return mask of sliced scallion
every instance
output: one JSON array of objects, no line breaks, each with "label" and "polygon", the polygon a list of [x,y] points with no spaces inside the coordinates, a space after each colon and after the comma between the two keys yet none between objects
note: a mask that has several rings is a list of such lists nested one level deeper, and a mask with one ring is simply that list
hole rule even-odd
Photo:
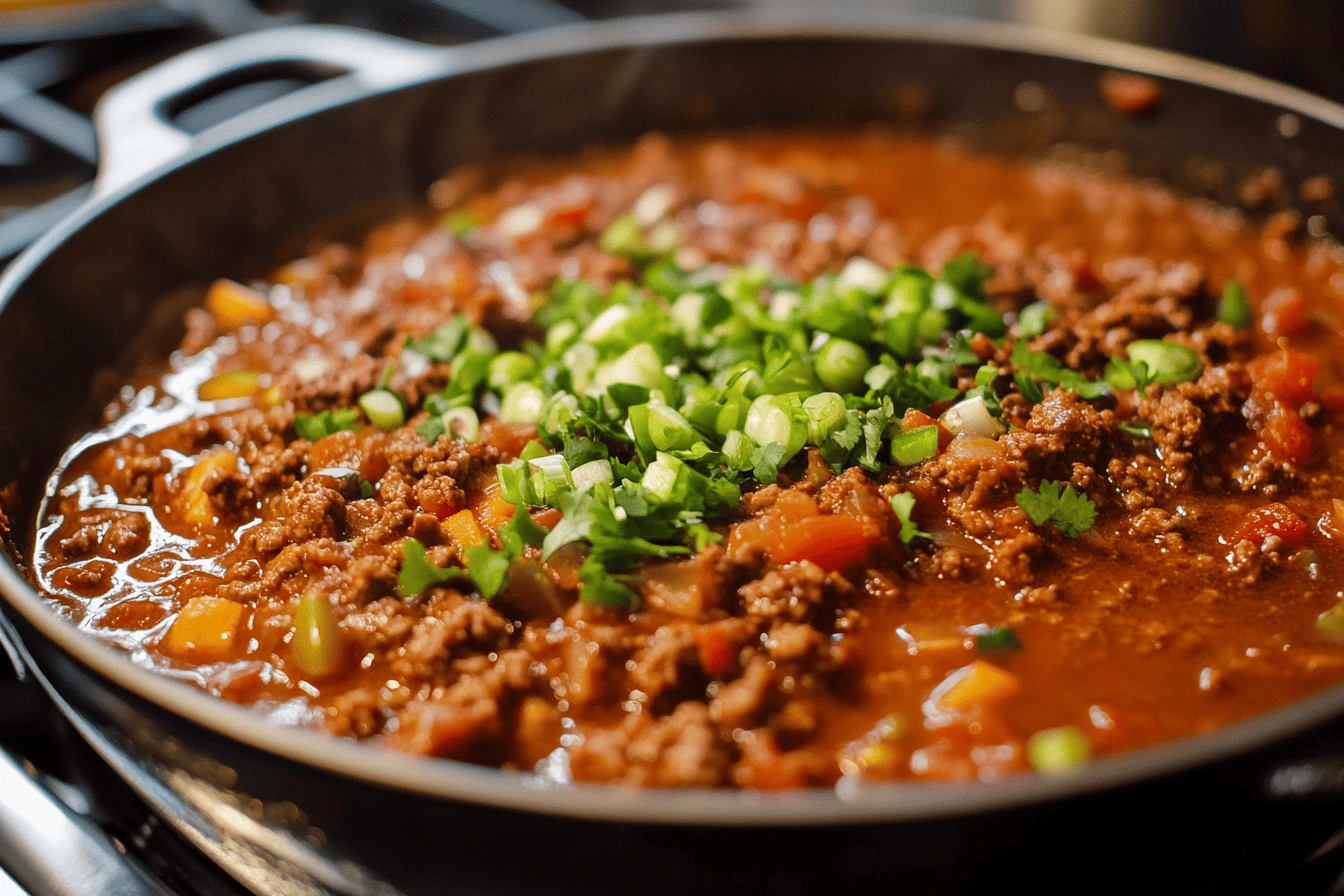
[{"label": "sliced scallion", "polygon": [[935,425],[924,425],[898,434],[891,439],[891,457],[894,462],[907,467],[935,457],[938,449],[939,426]]},{"label": "sliced scallion", "polygon": [[405,410],[399,397],[393,392],[381,388],[366,393],[359,399],[359,403],[371,423],[381,431],[388,432],[402,425],[405,421]]},{"label": "sliced scallion", "polygon": [[504,423],[537,423],[540,419],[545,397],[541,389],[533,384],[523,382],[514,384],[505,392],[500,408],[499,417]]},{"label": "sliced scallion", "polygon": [[1027,744],[1028,759],[1032,767],[1039,772],[1053,774],[1068,772],[1086,763],[1090,757],[1090,747],[1086,737],[1077,727],[1065,726],[1039,731],[1030,737]]},{"label": "sliced scallion", "polygon": [[1198,355],[1190,348],[1163,340],[1144,339],[1131,342],[1126,349],[1131,363],[1142,363],[1146,365],[1150,376],[1154,381],[1165,384],[1174,384],[1194,380],[1201,373],[1201,363]]},{"label": "sliced scallion", "polygon": [[1217,319],[1221,322],[1239,330],[1249,328],[1252,323],[1252,311],[1245,288],[1238,280],[1229,280],[1225,286],[1217,310]]},{"label": "sliced scallion", "polygon": [[815,365],[817,377],[826,388],[842,393],[855,392],[863,383],[864,375],[870,364],[867,352],[859,345],[849,340],[840,338],[831,338],[818,352]]}]

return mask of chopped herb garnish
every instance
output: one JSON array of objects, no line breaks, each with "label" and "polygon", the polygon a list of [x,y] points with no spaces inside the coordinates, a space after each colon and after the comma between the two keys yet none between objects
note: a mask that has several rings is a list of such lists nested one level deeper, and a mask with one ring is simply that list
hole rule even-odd
[{"label": "chopped herb garnish", "polygon": [[995,626],[977,625],[966,630],[974,637],[976,650],[981,653],[995,653],[1012,652],[1022,649],[1022,643],[1014,631],[1009,626]]},{"label": "chopped herb garnish", "polygon": [[407,538],[402,542],[403,563],[398,575],[398,592],[403,597],[411,597],[419,594],[433,585],[442,583],[463,576],[463,570],[456,568],[441,568],[434,565],[428,558],[424,544],[413,538]]},{"label": "chopped herb garnish", "polygon": [[467,340],[471,326],[465,315],[457,314],[447,323],[441,326],[425,338],[418,340],[411,340],[406,343],[405,349],[435,361],[446,363],[452,362]]},{"label": "chopped herb garnish", "polygon": [[919,529],[918,525],[910,517],[916,502],[915,494],[908,492],[904,492],[891,497],[890,503],[901,525],[899,536],[903,543],[909,544],[916,538],[929,538],[929,534]]},{"label": "chopped herb garnish", "polygon": [[1072,538],[1092,528],[1095,523],[1096,513],[1095,505],[1086,495],[1076,492],[1072,485],[1063,486],[1059,481],[1042,481],[1038,489],[1025,488],[1016,495],[1016,503],[1024,509],[1034,524],[1040,526],[1052,521],[1066,536]]},{"label": "chopped herb garnish", "polygon": [[1036,302],[1026,306],[1019,312],[1018,321],[1018,329],[1021,336],[1025,338],[1030,338],[1040,335],[1046,331],[1054,320],[1058,318],[1058,313],[1050,304],[1043,302]]},{"label": "chopped herb garnish", "polygon": [[1151,424],[1145,421],[1136,421],[1132,423],[1121,423],[1119,428],[1126,433],[1136,438],[1143,439],[1151,439],[1152,435]]},{"label": "chopped herb garnish", "polygon": [[1238,280],[1229,280],[1225,286],[1217,310],[1217,319],[1221,322],[1239,330],[1249,328],[1252,323],[1252,311],[1245,288]]},{"label": "chopped herb garnish", "polygon": [[359,429],[361,414],[359,408],[341,408],[343,409],[325,410],[313,415],[296,414],[294,420],[295,429],[299,436],[307,441],[314,442],[340,431]]},{"label": "chopped herb garnish", "polygon": [[471,233],[479,227],[480,223],[476,216],[469,211],[463,210],[457,210],[446,215],[443,220],[443,225],[456,236],[463,237]]}]

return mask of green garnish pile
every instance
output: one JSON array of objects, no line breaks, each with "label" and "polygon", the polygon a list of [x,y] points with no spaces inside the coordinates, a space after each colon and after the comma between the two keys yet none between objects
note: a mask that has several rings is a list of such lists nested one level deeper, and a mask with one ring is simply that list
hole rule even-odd
[{"label": "green garnish pile", "polygon": [[[806,285],[778,279],[759,268],[715,266],[689,273],[632,237],[630,222],[621,218],[602,242],[611,252],[626,249],[641,274],[604,292],[589,283],[560,279],[539,302],[534,316],[546,339],[502,352],[491,335],[459,315],[423,339],[407,342],[402,360],[404,370],[436,361],[450,365],[449,386],[425,400],[419,431],[431,443],[444,434],[474,442],[483,412],[508,422],[537,424],[540,439],[498,472],[502,497],[519,506],[518,527],[527,507],[555,507],[564,515],[551,532],[510,530],[500,551],[480,546],[466,555],[467,572],[487,598],[501,587],[508,562],[536,543],[547,557],[569,542],[584,541],[591,551],[581,570],[581,600],[624,608],[635,600],[627,576],[643,559],[687,554],[718,538],[705,522],[735,514],[744,484],[775,482],[782,468],[810,445],[833,470],[916,464],[937,455],[938,427],[901,428],[906,411],[973,399],[969,425],[1002,427],[999,398],[1013,385],[1033,404],[1058,385],[1093,400],[1111,390],[1192,378],[1200,372],[1198,356],[1175,343],[1149,340],[1130,346],[1130,360],[1113,363],[1104,381],[1090,381],[1019,339],[1013,347],[1011,372],[980,361],[968,342],[975,333],[1000,341],[1011,326],[986,300],[985,283],[992,270],[971,252],[947,262],[939,276],[909,265],[889,271],[862,257]],[[1056,497],[1044,488],[1017,499],[1040,525],[1048,518],[1070,536],[1091,525],[1090,501],[1068,489]],[[435,572],[418,544],[408,549],[401,590],[412,594],[455,573]],[[305,438],[357,425],[341,411],[296,420]],[[1039,303],[1025,308],[1017,322],[1020,335],[1038,334],[1053,320],[1054,309]],[[402,421],[381,389],[377,401],[362,401],[372,423],[386,429]],[[906,542],[922,534],[910,520],[912,498],[895,507]]]}]

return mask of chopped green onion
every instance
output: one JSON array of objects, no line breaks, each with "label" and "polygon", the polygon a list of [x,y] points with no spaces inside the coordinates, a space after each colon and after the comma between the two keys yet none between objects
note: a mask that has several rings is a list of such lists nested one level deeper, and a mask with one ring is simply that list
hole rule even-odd
[{"label": "chopped green onion", "polygon": [[523,382],[509,387],[502,400],[499,413],[500,420],[507,423],[537,423],[541,418],[541,412],[545,397],[541,389],[529,383]]},{"label": "chopped green onion", "polygon": [[664,405],[650,405],[647,424],[650,438],[657,449],[664,451],[682,450],[690,448],[702,439],[685,417],[675,410]]},{"label": "chopped green onion", "polygon": [[533,376],[537,366],[534,360],[521,352],[511,351],[498,354],[491,359],[488,367],[487,382],[490,388],[497,390],[503,390],[509,386]]},{"label": "chopped green onion", "polygon": [[603,252],[628,258],[632,260],[641,260],[649,258],[652,254],[651,248],[644,237],[638,220],[632,215],[626,214],[616,219],[601,236],[600,247]]},{"label": "chopped green onion", "polygon": [[595,318],[582,332],[581,339],[585,342],[592,344],[597,344],[616,334],[619,328],[634,314],[632,306],[622,304],[608,307]]},{"label": "chopped green onion", "polygon": [[480,422],[477,414],[471,407],[458,407],[449,409],[441,415],[445,430],[453,437],[467,443],[474,443],[479,439],[480,431]]},{"label": "chopped green onion", "polygon": [[758,446],[779,443],[784,446],[784,453],[779,463],[783,464],[792,457],[806,444],[808,436],[808,422],[796,393],[776,396],[762,395],[750,405],[743,430]]},{"label": "chopped green onion", "polygon": [[809,397],[801,404],[807,420],[809,442],[814,445],[821,445],[832,434],[844,426],[846,421],[846,407],[843,399],[837,392],[823,392]]},{"label": "chopped green onion", "polygon": [[540,499],[539,503],[554,505],[561,495],[573,490],[575,486],[568,464],[562,455],[552,454],[528,460],[529,482],[535,495]]},{"label": "chopped green onion", "polygon": [[984,626],[977,626],[970,630],[975,639],[975,649],[981,653],[995,653],[1016,651],[1022,649],[1022,643],[1013,630],[1006,626],[996,626],[991,628]]},{"label": "chopped green onion", "polygon": [[1217,319],[1221,322],[1239,330],[1249,328],[1252,323],[1252,311],[1245,288],[1238,280],[1229,280],[1225,286],[1217,310]]},{"label": "chopped green onion", "polygon": [[884,317],[894,317],[901,314],[912,313],[918,315],[929,308],[933,280],[927,273],[921,272],[906,271],[898,274],[888,295],[888,300],[883,310]]},{"label": "chopped green onion", "polygon": [[661,456],[647,467],[641,481],[641,485],[660,501],[669,501],[675,491],[679,475],[679,469],[667,456]]},{"label": "chopped green onion", "polygon": [[615,480],[610,461],[603,459],[597,459],[583,464],[573,469],[571,474],[575,489],[580,492],[585,491],[601,483],[611,483]]},{"label": "chopped green onion", "polygon": [[359,403],[371,423],[381,431],[388,432],[402,425],[405,421],[405,411],[400,398],[390,391],[381,389],[367,392],[359,399]]},{"label": "chopped green onion", "polygon": [[818,352],[815,365],[818,379],[829,389],[842,393],[855,392],[863,383],[865,373],[871,363],[867,353],[861,346],[847,339],[831,338]]},{"label": "chopped green onion", "polygon": [[1344,602],[1340,602],[1319,615],[1315,623],[1317,631],[1329,640],[1339,643],[1344,643]]},{"label": "chopped green onion", "polygon": [[1201,363],[1197,354],[1191,349],[1172,342],[1148,339],[1132,341],[1126,349],[1131,364],[1142,363],[1146,365],[1150,375],[1154,381],[1165,384],[1174,384],[1194,380],[1201,373]]},{"label": "chopped green onion", "polygon": [[751,458],[757,447],[755,443],[743,432],[737,429],[728,431],[721,449],[721,453],[725,463],[732,469],[742,470],[751,469]]},{"label": "chopped green onion", "polygon": [[1050,774],[1068,772],[1087,762],[1090,757],[1090,747],[1086,737],[1077,727],[1066,726],[1039,731],[1030,737],[1027,744],[1028,759],[1033,768],[1040,772]]},{"label": "chopped green onion", "polygon": [[640,343],[633,346],[616,359],[597,368],[594,378],[594,386],[603,391],[612,385],[620,383],[642,386],[651,389],[658,387],[663,374],[662,363],[653,347],[647,343]]},{"label": "chopped green onion", "polygon": [[902,432],[893,437],[891,443],[891,457],[894,462],[907,467],[935,457],[938,450],[939,426],[935,425],[926,425]]},{"label": "chopped green onion", "polygon": [[499,351],[498,343],[490,332],[480,327],[472,327],[468,333],[465,348],[465,352],[486,355],[493,355]]},{"label": "chopped green onion", "polygon": [[475,230],[479,227],[479,221],[470,211],[459,210],[449,213],[443,220],[443,225],[456,236],[463,237]]},{"label": "chopped green onion", "polygon": [[1126,433],[1136,438],[1145,439],[1152,439],[1152,433],[1151,424],[1141,420],[1130,423],[1121,423],[1119,428]]},{"label": "chopped green onion", "polygon": [[1027,339],[1044,333],[1052,322],[1058,317],[1058,313],[1050,304],[1043,302],[1035,302],[1024,307],[1019,314],[1018,319],[1019,333]]}]

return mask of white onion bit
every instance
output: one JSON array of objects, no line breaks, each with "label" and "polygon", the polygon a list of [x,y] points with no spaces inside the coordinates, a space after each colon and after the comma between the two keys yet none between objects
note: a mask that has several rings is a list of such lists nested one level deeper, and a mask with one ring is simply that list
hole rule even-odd
[{"label": "white onion bit", "polygon": [[990,413],[982,397],[977,396],[957,403],[947,410],[940,418],[941,423],[954,434],[968,432],[974,435],[994,438],[1006,432],[1004,424]]}]

